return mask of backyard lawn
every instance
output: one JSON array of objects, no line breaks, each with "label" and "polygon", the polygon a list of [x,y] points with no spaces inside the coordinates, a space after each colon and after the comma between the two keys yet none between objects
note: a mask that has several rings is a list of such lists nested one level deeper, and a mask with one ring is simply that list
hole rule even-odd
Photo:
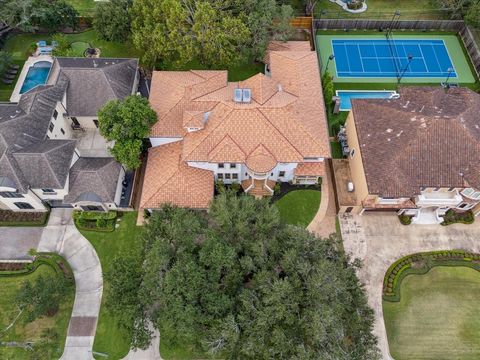
[{"label": "backyard lawn", "polygon": [[90,16],[94,13],[95,7],[95,0],[66,0],[66,2],[73,6],[78,12],[80,16]]},{"label": "backyard lawn", "polygon": [[[103,273],[108,272],[113,259],[124,251],[140,244],[136,236],[141,228],[136,226],[136,222],[137,212],[123,212],[119,222],[119,226],[114,232],[104,233],[89,231],[80,231],[91,243],[94,247],[100,259]],[[123,329],[119,328],[116,319],[106,311],[105,306],[102,304],[95,338],[94,351],[108,354],[110,359],[118,359],[122,358],[128,353],[130,346],[130,340],[129,336]],[[108,292],[108,283],[104,283],[104,289],[103,300],[105,300],[106,293]]]},{"label": "backyard lawn", "polygon": [[304,189],[305,190],[295,190],[288,193],[278,200],[275,204],[279,210],[281,219],[288,224],[297,225],[306,228],[316,215],[320,205],[321,195],[321,191]]},{"label": "backyard lawn", "polygon": [[[30,323],[25,323],[25,314],[20,315],[16,322],[9,330],[5,330],[14,320],[19,313],[18,309],[14,303],[15,296],[24,281],[32,281],[41,275],[46,276],[54,275],[55,271],[49,265],[40,265],[33,273],[26,275],[22,275],[11,277],[0,277],[0,341],[5,341],[10,342],[14,341],[22,343],[29,341],[36,342],[40,341],[42,333],[48,329],[54,329],[58,335],[57,339],[49,347],[56,359],[60,357],[63,351],[67,330],[73,305],[74,295],[74,287],[61,305],[59,310],[53,317],[42,317]],[[0,349],[0,359],[32,359],[34,355],[31,350],[1,346]]]},{"label": "backyard lawn", "polygon": [[480,359],[480,314],[478,310],[478,300],[480,296],[480,273],[473,269],[465,267],[435,267],[424,275],[411,275],[406,277],[401,284],[401,302],[383,302],[383,309],[391,355],[397,360],[435,360],[450,359],[467,360]]}]

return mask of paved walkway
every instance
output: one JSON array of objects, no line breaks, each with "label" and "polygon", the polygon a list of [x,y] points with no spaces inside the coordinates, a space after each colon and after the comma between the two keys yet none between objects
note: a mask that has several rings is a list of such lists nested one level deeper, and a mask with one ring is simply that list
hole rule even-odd
[{"label": "paved walkway", "polygon": [[340,221],[345,250],[355,258],[363,260],[363,266],[358,272],[359,279],[365,284],[369,304],[374,309],[375,317],[374,332],[379,340],[379,346],[384,359],[392,359],[389,353],[388,343],[383,319],[382,302],[382,286],[384,276],[389,266],[396,260],[401,257],[412,253],[446,249],[464,249],[476,252],[480,252],[480,218],[472,225],[455,224],[450,226],[430,225],[411,225],[407,226],[401,225],[396,216],[390,213],[366,213],[362,215],[340,215]]},{"label": "paved walkway", "polygon": [[81,235],[73,224],[71,209],[52,209],[48,225],[44,229],[37,250],[41,252],[53,252],[57,253],[66,259],[74,272],[76,292],[74,304],[68,330],[64,351],[61,360],[89,360],[93,359],[92,351],[103,289],[103,281],[101,265],[95,250],[88,240]]},{"label": "paved walkway", "polygon": [[326,163],[326,175],[323,179],[321,190],[321,201],[320,206],[312,222],[308,225],[307,229],[315,234],[319,237],[323,238],[327,237],[331,234],[336,232],[336,226],[335,228],[336,218],[335,195],[333,190],[332,177],[329,165]]}]

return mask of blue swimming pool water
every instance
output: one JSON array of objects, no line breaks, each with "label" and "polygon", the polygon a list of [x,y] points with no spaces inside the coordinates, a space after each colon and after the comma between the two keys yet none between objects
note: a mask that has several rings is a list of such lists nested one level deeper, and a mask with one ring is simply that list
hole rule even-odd
[{"label": "blue swimming pool water", "polygon": [[38,85],[42,85],[46,83],[51,66],[51,63],[47,61],[41,61],[34,64],[29,69],[26,76],[21,88],[20,94],[27,92]]},{"label": "blue swimming pool water", "polygon": [[[337,77],[371,77],[386,78],[397,77],[401,72],[405,78],[420,77],[425,78],[444,77],[448,76],[449,69],[454,68],[447,49],[443,40],[425,40],[421,39],[403,40],[389,40],[333,39],[332,45],[337,73]],[[449,77],[456,78],[457,74],[454,70]],[[408,58],[409,54],[413,57],[409,64]]]},{"label": "blue swimming pool water", "polygon": [[340,98],[340,111],[347,111],[351,110],[351,99],[356,98],[373,98],[388,99],[394,96],[398,96],[395,91],[345,91],[339,90],[335,92]]}]

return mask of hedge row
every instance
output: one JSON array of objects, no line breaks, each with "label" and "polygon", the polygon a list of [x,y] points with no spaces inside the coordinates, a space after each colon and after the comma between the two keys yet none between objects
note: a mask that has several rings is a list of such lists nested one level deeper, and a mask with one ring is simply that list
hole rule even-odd
[{"label": "hedge row", "polygon": [[389,267],[384,278],[383,289],[383,298],[385,301],[396,302],[400,301],[400,289],[402,281],[406,276],[414,274],[419,275],[425,274],[431,269],[436,266],[465,266],[480,271],[480,254],[478,254],[462,250],[449,250],[445,251],[437,251],[412,254],[399,259]]},{"label": "hedge row", "polygon": [[95,211],[81,211],[75,210],[73,213],[73,218],[76,219],[95,220],[99,219],[112,220],[116,219],[118,215],[117,211],[113,210],[107,212]]},{"label": "hedge row", "polygon": [[100,212],[90,211],[75,211],[73,215],[76,225],[79,230],[89,231],[104,232],[111,232],[115,230],[116,219],[118,215],[117,211]]},{"label": "hedge row", "polygon": [[37,253],[35,257],[34,261],[25,265],[25,267],[19,270],[0,271],[0,277],[9,277],[22,276],[27,275],[32,273],[41,265],[45,265],[51,267],[57,274],[62,273],[68,278],[73,279],[73,273],[67,261],[60,256],[56,254],[50,253]]},{"label": "hedge row", "polygon": [[440,224],[445,226],[448,225],[456,223],[471,224],[475,221],[475,217],[472,211],[470,210],[464,212],[458,213],[450,209],[446,213],[443,218],[445,220]]}]

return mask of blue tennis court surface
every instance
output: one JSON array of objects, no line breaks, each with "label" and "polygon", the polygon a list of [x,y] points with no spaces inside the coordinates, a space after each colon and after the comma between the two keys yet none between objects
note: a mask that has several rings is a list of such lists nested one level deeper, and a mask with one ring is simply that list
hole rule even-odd
[{"label": "blue tennis court surface", "polygon": [[[381,78],[396,77],[403,72],[403,77],[428,78],[448,77],[448,68],[454,68],[446,47],[443,40],[373,40],[333,39],[332,46],[335,58],[337,77],[372,77]],[[456,78],[457,74],[454,70],[449,77]],[[413,56],[409,65],[409,55]]]}]

